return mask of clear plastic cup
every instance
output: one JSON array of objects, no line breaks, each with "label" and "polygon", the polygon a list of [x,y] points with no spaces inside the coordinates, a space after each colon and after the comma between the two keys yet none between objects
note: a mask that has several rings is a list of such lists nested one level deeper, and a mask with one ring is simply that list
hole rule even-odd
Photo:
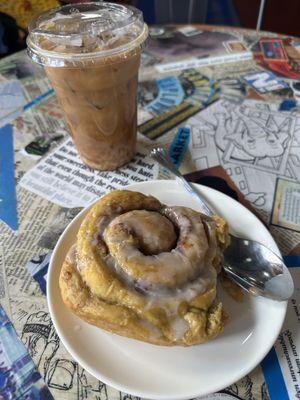
[{"label": "clear plastic cup", "polygon": [[137,82],[141,51],[149,31],[143,20],[142,12],[132,7],[106,2],[92,3],[73,4],[54,9],[39,15],[30,23],[27,42],[29,55],[36,62],[43,65],[65,114],[65,118],[81,159],[90,167],[102,170],[113,170],[131,161],[135,151],[137,123]]}]

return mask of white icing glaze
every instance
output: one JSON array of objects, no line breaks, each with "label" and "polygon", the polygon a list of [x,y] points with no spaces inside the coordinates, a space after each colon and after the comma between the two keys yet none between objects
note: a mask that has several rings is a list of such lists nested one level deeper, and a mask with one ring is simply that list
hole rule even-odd
[{"label": "white icing glaze", "polygon": [[182,339],[184,336],[189,327],[188,323],[182,318],[180,317],[176,317],[172,322],[170,325],[171,330],[174,341]]},{"label": "white icing glaze", "polygon": [[105,215],[101,216],[97,225],[97,230],[93,236],[92,245],[95,246],[97,245],[99,241],[99,237],[102,238],[105,230],[109,223],[114,219],[116,215],[114,214],[110,215]]},{"label": "white icing glaze", "polygon": [[[116,217],[115,219],[110,222],[110,229],[116,228],[118,231],[118,227],[122,226],[123,231],[125,229],[137,238],[142,251],[148,254],[157,254],[166,251],[170,251],[175,246],[177,237],[173,225],[170,220],[158,212],[142,210],[134,210]],[[119,235],[111,235],[108,239],[111,243],[115,243],[119,241]]]},{"label": "white icing glaze", "polygon": [[161,331],[154,325],[149,322],[150,321],[144,320],[140,320],[139,323],[142,327],[147,329],[151,334],[151,335],[153,338],[157,338],[157,337],[161,336]]},{"label": "white icing glaze", "polygon": [[[193,210],[183,207],[166,207],[161,210],[180,230],[176,248],[166,252],[162,251],[158,254],[154,255],[145,255],[138,247],[139,239],[134,236],[135,225],[127,221],[127,217],[132,216],[133,212],[123,214],[110,223],[104,232],[104,240],[112,256],[116,259],[120,266],[126,273],[139,282],[143,282],[148,285],[153,285],[160,284],[170,287],[177,285],[182,286],[185,282],[195,279],[207,265],[206,258],[209,247],[208,240],[204,226],[202,222],[201,215]],[[136,220],[137,230],[139,230],[139,225],[137,222],[138,214],[136,210]],[[152,234],[154,238],[156,232],[156,227]],[[138,271],[137,266],[141,267],[141,273]],[[144,213],[153,214],[154,213],[145,211]]]},{"label": "white icing glaze", "polygon": [[[147,211],[129,212],[118,216],[116,208],[113,213],[103,216],[99,219],[98,228],[93,238],[92,244],[96,246],[101,238],[109,247],[109,240],[113,243],[120,243],[123,258],[119,260],[110,254],[105,256],[104,260],[107,266],[129,289],[140,295],[143,294],[147,300],[145,311],[155,308],[160,308],[164,309],[170,321],[170,328],[174,340],[181,340],[188,328],[188,323],[178,315],[178,308],[182,302],[189,302],[196,296],[206,292],[209,287],[215,285],[217,277],[217,272],[210,262],[219,250],[215,234],[215,228],[208,222],[204,222],[206,229],[205,230],[200,216],[194,218],[194,213],[184,207],[163,207],[160,214],[152,211],[151,214],[158,214],[154,218],[156,227],[154,233],[147,221]],[[161,239],[165,235],[165,227],[158,225],[163,215],[179,228],[180,232],[176,247],[169,252],[160,251],[159,254],[145,255],[137,248],[131,245],[122,246],[122,234],[127,231],[133,232],[138,237],[143,237],[143,241],[151,248],[159,248]],[[166,282],[176,274],[184,274],[186,280],[177,287],[161,284],[160,280],[151,280],[152,274],[157,274]],[[136,277],[125,267],[130,260],[141,266],[141,273]],[[155,326],[148,322],[141,321],[141,324],[156,336],[161,333]],[[112,238],[107,234],[111,225],[119,224],[120,228]],[[76,257],[76,250],[72,249],[74,256],[69,256],[78,264]],[[80,265],[76,266],[80,272]],[[189,246],[185,246],[188,241]]]},{"label": "white icing glaze", "polygon": [[[144,294],[147,298],[146,310],[157,307],[165,309],[165,310],[169,316],[177,315],[178,308],[181,302],[185,301],[189,302],[197,295],[205,292],[211,284],[216,283],[217,273],[213,267],[207,267],[198,278],[182,287],[167,291],[165,288],[157,286],[148,291],[144,291]],[[123,270],[112,256],[109,255],[105,257],[105,261],[108,267],[116,273],[117,275],[131,290],[135,290],[139,293],[139,288],[134,281]],[[140,288],[142,292],[143,292],[143,288]]]},{"label": "white icing glaze", "polygon": [[190,302],[193,298],[199,294],[203,293],[207,290],[210,285],[215,283],[217,275],[216,271],[212,268],[207,268],[204,274],[200,276],[192,282],[187,283],[184,287],[175,289],[170,293],[166,293],[162,291],[153,292],[148,294],[149,301],[147,305],[147,309],[150,309],[156,307],[164,308],[169,315],[173,315],[177,314],[178,308],[182,301]]},{"label": "white icing glaze", "polygon": [[[152,212],[141,210],[131,212],[126,221],[134,231],[135,235],[140,238],[141,238],[146,248],[149,248],[149,251],[153,253],[156,252],[160,252],[164,251],[164,247],[168,247],[170,241],[174,244],[176,240],[176,235],[172,223],[168,219],[157,212]],[[167,236],[174,236],[171,238]]]}]

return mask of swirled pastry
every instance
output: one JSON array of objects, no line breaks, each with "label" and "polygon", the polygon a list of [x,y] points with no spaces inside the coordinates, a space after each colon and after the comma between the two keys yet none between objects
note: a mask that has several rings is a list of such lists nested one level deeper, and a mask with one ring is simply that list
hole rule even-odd
[{"label": "swirled pastry", "polygon": [[60,276],[60,288],[64,303],[77,315],[89,323],[114,333],[159,345],[191,345],[207,341],[223,331],[226,316],[222,304],[216,300],[217,275],[220,269],[223,249],[228,245],[228,233],[226,221],[216,216],[211,218],[189,208],[178,206],[167,206],[160,203],[156,198],[132,191],[118,190],[103,197],[94,205],[83,220],[77,236],[77,242],[70,250],[63,264]]}]

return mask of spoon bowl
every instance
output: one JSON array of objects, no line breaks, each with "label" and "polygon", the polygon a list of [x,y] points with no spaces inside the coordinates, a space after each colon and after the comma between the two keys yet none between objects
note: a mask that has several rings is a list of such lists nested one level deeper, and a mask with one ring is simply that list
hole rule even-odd
[{"label": "spoon bowl", "polygon": [[274,300],[288,300],[292,295],[294,290],[294,286],[292,278],[282,259],[264,245],[258,242],[240,238],[230,234],[231,244],[224,250],[224,269],[229,277],[240,286],[252,294],[270,298]]},{"label": "spoon bowl", "polygon": [[[282,258],[276,254],[264,245],[256,241],[240,238],[230,233],[230,243],[224,252],[224,263],[223,267],[228,277],[245,290],[251,294],[265,297],[279,301],[286,301],[292,296],[294,289],[294,285],[293,280]],[[195,197],[201,205],[204,214],[211,216],[215,214],[211,207],[186,179],[181,175],[172,162],[165,150],[161,148],[155,148],[150,153],[151,157],[175,176],[189,193]]]}]

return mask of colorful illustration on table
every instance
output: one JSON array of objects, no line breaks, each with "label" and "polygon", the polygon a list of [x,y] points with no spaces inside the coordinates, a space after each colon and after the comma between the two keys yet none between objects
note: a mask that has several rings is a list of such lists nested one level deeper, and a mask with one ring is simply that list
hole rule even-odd
[{"label": "colorful illustration on table", "polygon": [[221,165],[209,168],[203,170],[195,171],[185,175],[185,177],[188,181],[200,184],[218,190],[242,204],[247,208],[253,213],[259,217],[257,213],[251,204],[262,206],[265,201],[265,193],[252,193],[254,192],[242,193],[241,191],[223,167]]},{"label": "colorful illustration on table", "polygon": [[[109,388],[104,384],[91,376],[74,361],[66,357],[62,351],[64,351],[61,347],[59,338],[55,330],[49,314],[43,311],[38,311],[28,315],[26,320],[23,326],[22,339],[36,365],[42,373],[44,379],[50,389],[56,394],[55,397],[60,398],[60,393],[64,393],[69,392],[74,400],[83,400],[87,399],[96,400],[109,400],[109,390],[114,392],[113,399],[120,394],[113,389]],[[45,397],[45,400],[49,399]]]},{"label": "colorful illustration on table", "polygon": [[300,183],[298,182],[280,178],[277,178],[271,217],[271,224],[282,227],[299,232],[300,232],[300,215],[299,211],[300,199]]},{"label": "colorful illustration on table", "polygon": [[156,58],[159,62],[172,61],[180,59],[196,57],[197,58],[204,58],[220,56],[226,56],[232,54],[249,52],[247,46],[237,37],[232,34],[222,31],[203,31],[194,27],[185,26],[180,28],[172,26],[158,26],[154,28],[150,28],[150,38],[145,53],[151,55]]},{"label": "colorful illustration on table", "polygon": [[[189,147],[190,157],[194,166],[195,170],[202,170],[221,165],[245,197],[255,208],[259,209],[264,221],[269,223],[269,218],[272,208],[275,186],[277,177],[281,177],[295,182],[300,181],[300,119],[296,112],[281,112],[277,110],[277,104],[246,100],[240,105],[224,100],[220,100],[192,117],[184,123],[191,131],[191,138]],[[293,244],[284,249],[288,253],[298,240],[293,232],[294,238]],[[285,234],[278,231],[277,226],[271,228],[276,230],[277,237]],[[279,228],[287,228],[281,224]],[[294,225],[298,223],[294,221]]]},{"label": "colorful illustration on table", "polygon": [[154,81],[147,81],[139,83],[138,99],[139,107],[155,117],[143,123],[139,126],[139,131],[151,139],[156,139],[185,120],[216,100],[217,100],[219,91],[219,83],[208,78],[195,69],[183,71],[179,76],[170,76]]},{"label": "colorful illustration on table", "polygon": [[217,127],[215,135],[217,146],[225,151],[225,159],[230,158],[242,161],[248,161],[257,165],[262,159],[279,157],[283,155],[287,146],[291,140],[290,135],[292,120],[284,115],[280,118],[276,118],[268,112],[252,109],[244,105],[238,107],[234,107],[228,102],[224,102],[223,106],[227,112],[222,114],[215,114],[217,121]]},{"label": "colorful illustration on table", "polygon": [[43,294],[46,294],[46,282],[49,264],[50,262],[52,252],[49,252],[49,253],[33,257],[26,265],[26,267],[28,271],[31,275],[37,282]]},{"label": "colorful illustration on table", "polygon": [[[291,155],[293,147],[298,147],[297,143],[292,140],[296,131],[295,141],[299,133],[299,119],[290,113],[272,111],[268,108],[268,104],[263,104],[255,102],[247,101],[238,106],[234,103],[227,101],[221,101],[217,104],[209,107],[209,120],[202,114],[194,120],[189,120],[187,125],[191,125],[193,132],[193,146],[195,150],[201,143],[201,138],[204,133],[214,137],[214,142],[218,149],[222,152],[221,157],[224,162],[237,162],[240,164],[251,166],[254,168],[275,173],[284,174],[288,164],[294,169],[294,174],[300,167]],[[299,153],[294,153],[295,157],[299,157]]]},{"label": "colorful illustration on table", "polygon": [[248,50],[246,46],[243,42],[237,40],[233,41],[228,41],[224,43],[224,45],[227,49],[228,51],[232,53],[236,53],[248,51]]},{"label": "colorful illustration on table", "polygon": [[14,153],[13,140],[14,142],[13,128],[11,124],[8,124],[0,128],[0,220],[4,222],[11,230],[17,231],[19,226],[17,208],[14,163]]},{"label": "colorful illustration on table", "polygon": [[[145,113],[148,117],[139,125],[139,131],[151,139],[157,139],[165,133],[184,121],[192,115],[198,112],[212,103],[221,97],[235,103],[240,104],[248,94],[246,80],[242,80],[238,78],[230,77],[222,78],[216,81],[207,77],[194,69],[182,71],[178,76],[169,76],[156,80],[143,81],[139,83],[138,96],[138,100],[140,116]],[[274,75],[276,79],[277,84],[290,90],[288,85]],[[268,84],[270,90],[270,81]],[[277,90],[278,93],[282,91]]]},{"label": "colorful illustration on table", "polygon": [[246,86],[245,82],[244,82],[238,78],[229,77],[225,77],[218,80],[218,83],[220,87],[220,96],[224,99],[226,99],[236,103],[241,103],[245,98],[247,94]]},{"label": "colorful illustration on table", "polygon": [[168,152],[170,158],[177,169],[181,166],[180,165],[184,158],[185,154],[188,149],[188,147],[190,139],[190,128],[180,127],[177,132],[172,142],[169,147]]},{"label": "colorful illustration on table", "polygon": [[29,355],[26,349],[18,337],[12,325],[2,307],[0,305],[0,399],[27,399],[38,400],[42,399],[47,400],[52,400],[53,398],[45,383]]},{"label": "colorful illustration on table", "polygon": [[255,61],[261,66],[273,72],[278,75],[293,79],[300,79],[300,51],[299,42],[294,40],[291,38],[265,38],[263,37],[253,45],[251,49],[253,53]]},{"label": "colorful illustration on table", "polygon": [[[43,311],[29,313],[22,312],[23,318],[23,322],[22,339],[28,348],[33,359],[43,373],[44,378],[51,390],[59,397],[59,394],[63,392],[72,395],[74,400],[107,400],[111,399],[128,400],[140,400],[139,398],[125,393],[119,392],[102,383],[91,376],[74,361],[66,358],[61,353],[60,341],[55,331],[49,314]],[[247,205],[242,194],[230,179],[222,167],[218,167],[203,171],[198,171],[194,174],[188,174],[188,177],[193,175],[193,179],[188,180],[204,184],[210,179],[217,177],[224,182],[227,189],[223,192],[228,194],[228,188],[232,193],[234,198],[237,198]],[[239,385],[235,384],[220,392],[224,398],[244,399],[247,394],[252,396],[253,382],[248,374]],[[45,258],[42,256],[40,266],[42,267]],[[37,268],[39,256],[35,257]],[[266,400],[269,398],[263,395],[261,400]],[[219,398],[216,394],[211,397],[218,399]],[[42,273],[47,274],[47,269]]]},{"label": "colorful illustration on table", "polygon": [[147,111],[154,115],[160,115],[168,111],[173,107],[178,105],[183,102],[184,98],[186,97],[186,93],[181,83],[179,78],[175,76],[169,76],[162,79],[157,80],[153,81],[147,81],[139,83],[138,92],[138,101],[141,106]]},{"label": "colorful illustration on table", "polygon": [[269,71],[259,72],[252,73],[242,76],[242,79],[255,90],[259,93],[262,94],[274,91],[285,89],[289,89],[289,85],[284,81],[276,76],[276,75]]}]

